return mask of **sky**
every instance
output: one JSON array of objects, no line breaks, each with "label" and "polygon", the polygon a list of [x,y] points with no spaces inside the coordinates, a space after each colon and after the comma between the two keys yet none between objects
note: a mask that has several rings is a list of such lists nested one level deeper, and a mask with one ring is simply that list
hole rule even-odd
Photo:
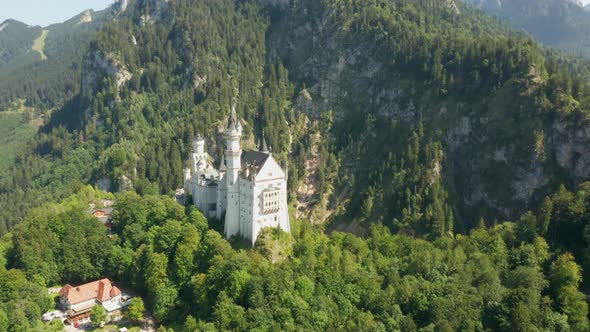
[{"label": "sky", "polygon": [[40,25],[44,27],[51,24],[62,22],[78,14],[87,9],[102,10],[115,1],[113,0],[0,0],[0,23],[9,18],[15,19],[30,25]]},{"label": "sky", "polygon": [[[114,2],[114,0],[0,0],[0,23],[9,18],[15,19],[31,25],[37,25],[46,26],[50,24],[62,22],[89,8],[100,10],[105,8]],[[590,0],[580,0],[585,4],[590,3]]]}]

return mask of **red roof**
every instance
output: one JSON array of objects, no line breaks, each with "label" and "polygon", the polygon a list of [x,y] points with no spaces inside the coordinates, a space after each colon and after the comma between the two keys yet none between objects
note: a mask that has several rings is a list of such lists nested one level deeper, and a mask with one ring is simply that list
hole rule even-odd
[{"label": "red roof", "polygon": [[83,302],[93,299],[96,299],[101,302],[107,301],[116,296],[121,294],[121,291],[117,287],[112,285],[109,279],[106,278],[75,287],[67,284],[60,290],[59,295],[63,297],[66,297],[70,305],[74,305]]}]

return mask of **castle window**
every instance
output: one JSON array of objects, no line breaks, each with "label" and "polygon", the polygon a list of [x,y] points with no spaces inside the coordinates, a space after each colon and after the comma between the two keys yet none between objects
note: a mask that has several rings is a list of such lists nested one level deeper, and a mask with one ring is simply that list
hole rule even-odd
[{"label": "castle window", "polygon": [[266,188],[262,193],[261,201],[262,213],[265,214],[274,213],[278,211],[280,207],[280,203],[279,198],[280,189],[276,188]]}]

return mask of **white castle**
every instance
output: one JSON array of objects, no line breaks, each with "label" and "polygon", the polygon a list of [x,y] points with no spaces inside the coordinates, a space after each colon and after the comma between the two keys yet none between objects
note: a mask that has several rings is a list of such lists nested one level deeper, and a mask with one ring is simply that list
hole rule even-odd
[{"label": "white castle", "polygon": [[242,134],[242,127],[236,116],[233,106],[225,132],[226,148],[219,170],[215,169],[210,162],[211,159],[205,149],[205,141],[199,134],[193,141],[193,149],[191,167],[185,170],[185,192],[192,194],[194,203],[208,218],[216,218],[220,219],[225,215],[225,225],[224,232],[226,239],[236,235],[248,240],[254,245],[260,231],[266,227],[279,227],[286,232],[290,232],[290,224],[287,205],[287,167],[282,168],[269,152],[263,135],[260,151],[243,151],[240,146],[240,141]]}]

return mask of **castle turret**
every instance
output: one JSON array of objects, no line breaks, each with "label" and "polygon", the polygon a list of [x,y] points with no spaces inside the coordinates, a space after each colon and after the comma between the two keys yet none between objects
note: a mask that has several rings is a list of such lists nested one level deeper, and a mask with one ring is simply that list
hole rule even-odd
[{"label": "castle turret", "polygon": [[197,174],[199,176],[205,171],[207,164],[207,155],[205,151],[205,140],[199,134],[195,138],[192,143],[193,150],[192,159],[193,163],[192,164],[192,170],[193,174]]},{"label": "castle turret", "polygon": [[226,166],[227,170],[225,175],[227,188],[227,206],[225,220],[225,233],[226,237],[230,237],[239,233],[240,227],[239,185],[238,180],[241,167],[241,157],[242,151],[240,145],[240,141],[242,134],[242,128],[235,111],[235,106],[232,106],[228,121],[228,125],[225,132],[226,143],[225,158]]},{"label": "castle turret", "polygon": [[228,125],[225,133],[226,143],[225,159],[227,170],[228,187],[236,183],[241,166],[240,162],[241,152],[240,141],[242,134],[241,126],[235,112],[235,107],[232,108],[228,121]]}]

